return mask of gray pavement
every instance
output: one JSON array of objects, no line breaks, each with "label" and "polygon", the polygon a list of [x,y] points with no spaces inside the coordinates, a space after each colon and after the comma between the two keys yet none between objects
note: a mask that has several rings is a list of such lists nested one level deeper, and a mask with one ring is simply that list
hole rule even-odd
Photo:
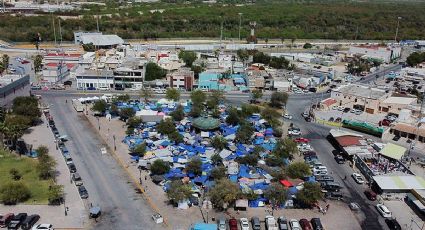
[{"label": "gray pavement", "polygon": [[44,102],[51,105],[50,111],[54,118],[58,129],[61,134],[67,134],[70,140],[66,144],[71,154],[77,168],[77,172],[80,174],[89,193],[87,204],[99,205],[102,210],[102,215],[97,223],[92,222],[94,229],[162,229],[163,227],[159,225],[155,225],[151,219],[152,211],[146,203],[140,196],[128,177],[122,170],[113,157],[109,155],[102,155],[100,149],[105,143],[98,139],[96,134],[89,122],[82,115],[78,115],[73,108],[70,102],[65,103],[65,97],[53,94],[45,94],[43,97]]}]

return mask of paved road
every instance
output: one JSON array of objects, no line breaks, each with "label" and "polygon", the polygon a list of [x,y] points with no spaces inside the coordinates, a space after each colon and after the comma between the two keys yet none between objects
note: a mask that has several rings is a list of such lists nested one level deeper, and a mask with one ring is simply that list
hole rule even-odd
[{"label": "paved road", "polygon": [[89,193],[89,201],[95,205],[99,205],[102,209],[102,216],[98,223],[94,223],[94,229],[159,229],[159,226],[155,225],[150,217],[152,213],[151,209],[137,192],[127,176],[111,155],[101,155],[100,148],[104,146],[97,136],[84,116],[78,115],[72,107],[71,103],[65,104],[65,99],[69,96],[62,96],[58,94],[49,94],[43,94],[43,99],[47,104],[51,105],[51,113],[54,118],[59,131],[64,134],[68,135],[70,139],[66,144],[72,155],[73,159]]}]

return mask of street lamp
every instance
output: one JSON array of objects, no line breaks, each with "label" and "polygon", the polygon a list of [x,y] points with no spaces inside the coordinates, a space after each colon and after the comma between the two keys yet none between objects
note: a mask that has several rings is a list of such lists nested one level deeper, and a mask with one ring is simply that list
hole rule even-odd
[{"label": "street lamp", "polygon": [[397,17],[397,24],[395,37],[394,41],[395,39],[395,43],[397,43],[397,39],[399,27],[400,21],[402,18],[403,17]]},{"label": "street lamp", "polygon": [[141,185],[142,183],[141,175],[142,169],[141,167],[140,167],[138,167],[139,171],[139,181]]},{"label": "street lamp", "polygon": [[99,132],[100,130],[100,126],[99,117],[97,117],[98,126]]},{"label": "street lamp", "polygon": [[238,13],[239,17],[239,42],[241,39],[241,20],[243,13]]}]

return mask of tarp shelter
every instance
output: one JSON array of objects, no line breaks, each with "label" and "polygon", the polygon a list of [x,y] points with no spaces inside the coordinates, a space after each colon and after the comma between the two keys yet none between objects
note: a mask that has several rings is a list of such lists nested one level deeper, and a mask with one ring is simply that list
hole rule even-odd
[{"label": "tarp shelter", "polygon": [[248,200],[246,199],[238,199],[237,201],[236,199],[235,205],[235,209],[238,210],[246,211],[246,210],[248,207]]},{"label": "tarp shelter", "polygon": [[227,158],[230,154],[231,156],[232,152],[226,149],[223,149],[219,154],[222,159]]},{"label": "tarp shelter", "polygon": [[185,201],[180,201],[178,204],[178,209],[182,209],[184,210],[189,208],[188,202],[190,201],[188,200],[183,200]]},{"label": "tarp shelter", "polygon": [[167,149],[160,149],[153,151],[154,155],[158,157],[165,157],[170,156],[172,155],[171,151],[170,151]]},{"label": "tarp shelter", "polygon": [[280,180],[279,182],[284,186],[287,188],[294,186],[293,185],[290,181],[286,180]]},{"label": "tarp shelter", "polygon": [[406,148],[405,148],[401,146],[390,143],[389,143],[385,145],[385,147],[379,153],[390,158],[394,159],[399,160],[402,158],[406,151]]},{"label": "tarp shelter", "polygon": [[192,229],[189,230],[217,230],[218,228],[217,224],[213,224],[199,223],[195,223]]},{"label": "tarp shelter", "polygon": [[217,129],[220,125],[220,120],[210,117],[199,117],[195,119],[194,119],[192,123],[194,127],[195,127],[201,130],[212,130]]}]

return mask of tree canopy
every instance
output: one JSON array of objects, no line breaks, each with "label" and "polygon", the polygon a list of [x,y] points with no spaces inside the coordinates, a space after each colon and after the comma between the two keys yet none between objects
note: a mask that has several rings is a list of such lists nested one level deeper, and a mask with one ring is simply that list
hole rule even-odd
[{"label": "tree canopy", "polygon": [[174,203],[178,203],[179,202],[187,199],[190,198],[190,197],[192,193],[192,189],[190,185],[186,184],[185,184],[180,180],[174,180],[173,182],[172,180],[168,190],[167,191],[167,195],[168,199],[174,202]]},{"label": "tree canopy", "polygon": [[180,94],[179,90],[178,90],[174,88],[167,88],[166,93],[166,98],[170,100],[177,101],[181,100],[180,99]]},{"label": "tree canopy", "polygon": [[198,157],[194,157],[187,163],[186,168],[187,171],[192,173],[196,175],[201,175],[202,173],[202,162],[200,158]]},{"label": "tree canopy", "polygon": [[183,50],[179,52],[179,59],[183,60],[185,63],[187,67],[192,67],[193,62],[197,59],[196,53],[193,51],[185,51]]},{"label": "tree canopy", "polygon": [[156,159],[151,165],[151,166],[150,170],[152,174],[157,175],[162,175],[168,172],[169,172],[170,168],[169,164],[166,162],[160,159]]},{"label": "tree canopy", "polygon": [[292,163],[286,167],[286,174],[290,177],[296,179],[296,178],[300,179],[304,179],[304,177],[309,176],[311,175],[311,171],[309,166],[307,163],[303,162],[294,162]]},{"label": "tree canopy", "polygon": [[264,195],[269,200],[272,205],[276,205],[279,206],[284,204],[286,200],[287,196],[287,192],[283,185],[277,182],[274,183],[273,182],[265,192]]},{"label": "tree canopy", "polygon": [[155,63],[151,62],[149,62],[146,66],[145,80],[148,81],[152,81],[158,79],[162,79],[166,77],[166,71]]},{"label": "tree canopy", "polygon": [[229,179],[225,178],[218,180],[215,185],[211,188],[208,194],[212,203],[216,208],[221,209],[226,209],[236,201],[240,196],[240,191],[239,186],[235,183],[231,182]]},{"label": "tree canopy", "polygon": [[305,183],[304,184],[304,188],[297,193],[296,196],[297,200],[308,206],[312,206],[313,205],[319,200],[323,198],[323,194],[321,190],[320,184],[315,182],[307,182]]},{"label": "tree canopy", "polygon": [[274,107],[279,107],[286,104],[289,97],[289,95],[287,93],[283,92],[273,92],[271,96],[270,103],[271,106]]}]

